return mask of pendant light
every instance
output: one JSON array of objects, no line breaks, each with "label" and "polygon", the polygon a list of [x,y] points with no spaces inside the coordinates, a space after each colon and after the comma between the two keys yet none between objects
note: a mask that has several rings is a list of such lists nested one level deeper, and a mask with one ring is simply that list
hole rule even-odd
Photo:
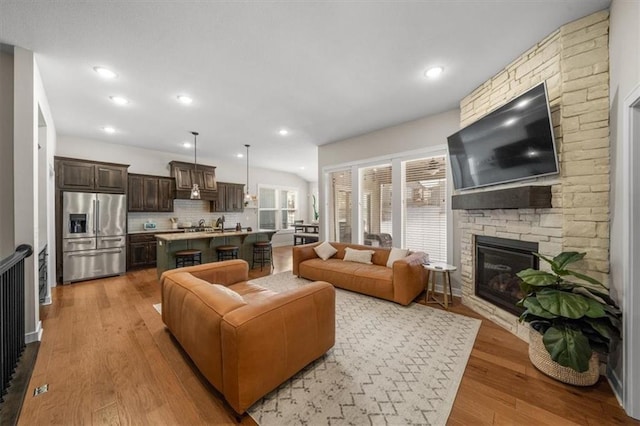
[{"label": "pendant light", "polygon": [[250,145],[249,144],[245,144],[246,150],[247,151],[246,158],[246,164],[247,162],[246,171],[246,176],[247,174],[246,181],[246,188],[245,201],[245,206],[246,206],[252,201],[254,197],[250,194],[249,185],[249,149]]},{"label": "pendant light", "polygon": [[[193,131],[190,132],[194,137],[194,179],[197,175],[197,137],[200,133]],[[199,185],[195,182],[194,182],[191,190],[190,199],[198,200],[201,199]]]}]

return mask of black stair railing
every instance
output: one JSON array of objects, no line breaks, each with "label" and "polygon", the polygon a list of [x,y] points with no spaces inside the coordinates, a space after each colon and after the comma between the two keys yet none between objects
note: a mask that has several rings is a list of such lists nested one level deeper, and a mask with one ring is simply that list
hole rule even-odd
[{"label": "black stair railing", "polygon": [[2,402],[20,357],[25,347],[25,286],[24,259],[32,255],[33,251],[31,246],[25,244],[18,246],[13,254],[0,262],[0,387],[0,402]]}]

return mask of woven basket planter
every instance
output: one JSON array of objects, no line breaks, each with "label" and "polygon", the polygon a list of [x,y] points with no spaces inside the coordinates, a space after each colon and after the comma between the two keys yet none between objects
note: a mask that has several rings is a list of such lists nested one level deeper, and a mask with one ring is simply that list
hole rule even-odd
[{"label": "woven basket planter", "polygon": [[593,352],[589,362],[589,369],[585,372],[580,373],[568,367],[565,367],[552,360],[543,342],[543,335],[530,328],[529,337],[529,357],[534,366],[543,373],[561,382],[578,386],[590,386],[595,384],[599,378],[599,359],[597,353]]}]

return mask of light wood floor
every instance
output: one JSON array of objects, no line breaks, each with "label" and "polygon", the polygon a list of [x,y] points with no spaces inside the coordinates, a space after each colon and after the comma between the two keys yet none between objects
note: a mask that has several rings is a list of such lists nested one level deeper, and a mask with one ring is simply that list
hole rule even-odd
[{"label": "light wood floor", "polygon": [[[53,292],[53,304],[41,309],[44,332],[39,354],[19,421],[20,425],[77,424],[113,425],[236,424],[234,417],[219,395],[203,378],[164,327],[161,318],[151,305],[161,301],[155,268],[128,273],[124,276],[56,287]],[[491,322],[483,320],[448,423],[454,425],[510,424],[535,425],[587,425],[638,424],[624,414],[606,381],[602,378],[596,386],[584,389],[561,384],[539,373],[529,362],[525,343]],[[291,270],[291,247],[274,249],[275,272]],[[457,301],[452,311],[482,319]],[[34,387],[49,384],[49,392],[36,397],[31,396]],[[252,279],[270,273],[266,269],[262,272],[258,269],[251,271]],[[242,424],[255,424],[250,417],[244,416]]]}]

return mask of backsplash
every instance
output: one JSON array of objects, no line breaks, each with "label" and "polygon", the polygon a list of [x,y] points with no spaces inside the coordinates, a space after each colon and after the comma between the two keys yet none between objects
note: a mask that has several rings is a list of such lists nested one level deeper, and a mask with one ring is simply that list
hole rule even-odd
[{"label": "backsplash", "polygon": [[155,222],[159,230],[170,229],[172,225],[170,219],[172,216],[178,219],[178,226],[185,222],[190,222],[195,227],[201,219],[205,219],[205,226],[214,226],[217,219],[223,215],[225,216],[225,228],[235,227],[236,223],[240,222],[243,227],[257,227],[257,209],[248,209],[241,213],[213,213],[209,211],[209,201],[185,200],[174,200],[174,211],[170,213],[147,213],[128,212],[128,229],[130,232],[143,230],[143,224],[148,221]]}]

